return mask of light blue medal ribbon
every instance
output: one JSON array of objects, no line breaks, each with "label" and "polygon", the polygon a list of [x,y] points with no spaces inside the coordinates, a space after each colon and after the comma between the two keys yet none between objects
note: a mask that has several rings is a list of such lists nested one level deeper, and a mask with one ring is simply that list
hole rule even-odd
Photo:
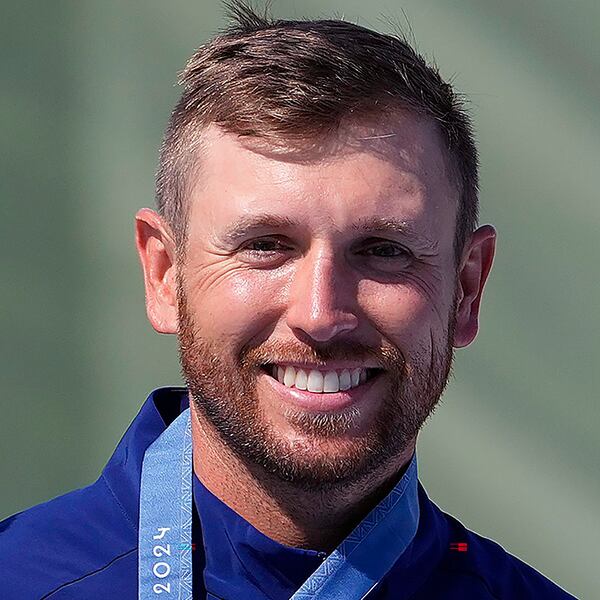
[{"label": "light blue medal ribbon", "polygon": [[[139,551],[139,600],[163,599],[192,600],[191,522],[192,518],[192,447],[189,408],[180,414],[146,451],[143,462],[140,495]],[[379,583],[406,549],[416,535],[419,519],[416,452],[401,480],[388,495],[329,556],[293,596],[291,600],[363,600]]]},{"label": "light blue medal ribbon", "polygon": [[416,534],[419,518],[416,453],[415,452],[405,474],[394,488],[367,516],[355,529],[327,558],[293,596],[291,600],[363,600],[378,584],[393,566],[411,542]]},{"label": "light blue medal ribbon", "polygon": [[142,466],[140,502],[138,558],[138,587],[140,600],[163,599],[192,600],[192,559],[191,555],[192,493],[192,444],[189,407],[179,415],[145,452]]}]

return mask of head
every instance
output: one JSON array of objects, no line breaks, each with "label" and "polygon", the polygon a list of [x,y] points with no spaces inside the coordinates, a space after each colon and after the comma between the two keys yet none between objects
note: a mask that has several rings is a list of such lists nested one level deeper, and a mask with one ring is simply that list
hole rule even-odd
[{"label": "head", "polygon": [[182,76],[183,94],[172,114],[164,140],[157,180],[158,213],[145,208],[137,214],[137,243],[145,278],[148,317],[156,331],[178,335],[182,368],[196,410],[239,457],[289,482],[311,488],[365,478],[413,449],[418,432],[439,401],[451,371],[453,348],[469,345],[477,333],[481,294],[493,260],[495,232],[489,225],[477,229],[477,156],[468,119],[451,87],[405,41],[340,21],[268,21],[238,4],[235,25],[194,53]]}]

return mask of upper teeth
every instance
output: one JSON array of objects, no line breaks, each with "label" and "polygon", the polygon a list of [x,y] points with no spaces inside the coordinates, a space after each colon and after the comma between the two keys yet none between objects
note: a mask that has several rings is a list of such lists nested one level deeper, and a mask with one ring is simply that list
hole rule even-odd
[{"label": "upper teeth", "polygon": [[331,393],[345,390],[356,387],[367,380],[367,368],[344,369],[339,371],[331,370],[324,371],[316,370],[305,370],[297,367],[289,366],[282,367],[277,365],[273,367],[273,373],[278,381],[288,387],[294,387],[312,392]]}]

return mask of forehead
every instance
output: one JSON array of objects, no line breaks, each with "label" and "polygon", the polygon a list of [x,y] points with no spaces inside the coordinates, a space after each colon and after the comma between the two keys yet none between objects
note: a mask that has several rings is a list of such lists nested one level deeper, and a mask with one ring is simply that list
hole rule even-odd
[{"label": "forehead", "polygon": [[324,233],[330,228],[341,230],[351,227],[354,221],[371,219],[375,217],[406,221],[427,236],[439,239],[453,236],[458,193],[453,183],[451,171],[441,137],[434,122],[411,115],[399,114],[374,122],[342,123],[335,135],[319,140],[307,139],[306,144],[296,143],[293,148],[275,148],[227,133],[212,125],[204,132],[199,171],[191,189],[189,235],[213,233],[237,220],[257,214],[272,214]]}]

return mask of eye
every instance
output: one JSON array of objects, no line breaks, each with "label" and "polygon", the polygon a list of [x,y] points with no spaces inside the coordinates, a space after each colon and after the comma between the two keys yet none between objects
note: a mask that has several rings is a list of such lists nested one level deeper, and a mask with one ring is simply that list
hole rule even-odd
[{"label": "eye", "polygon": [[380,243],[370,245],[363,250],[364,254],[378,258],[390,259],[397,258],[405,258],[411,255],[410,251],[395,243],[388,242]]},{"label": "eye", "polygon": [[282,257],[291,250],[290,246],[286,244],[281,240],[276,238],[263,238],[252,240],[243,245],[239,250],[240,254],[250,260],[260,261],[277,260]]},{"label": "eye", "polygon": [[286,247],[278,240],[265,239],[263,240],[256,240],[249,243],[246,248],[252,251],[259,252],[269,252],[286,249]]}]

